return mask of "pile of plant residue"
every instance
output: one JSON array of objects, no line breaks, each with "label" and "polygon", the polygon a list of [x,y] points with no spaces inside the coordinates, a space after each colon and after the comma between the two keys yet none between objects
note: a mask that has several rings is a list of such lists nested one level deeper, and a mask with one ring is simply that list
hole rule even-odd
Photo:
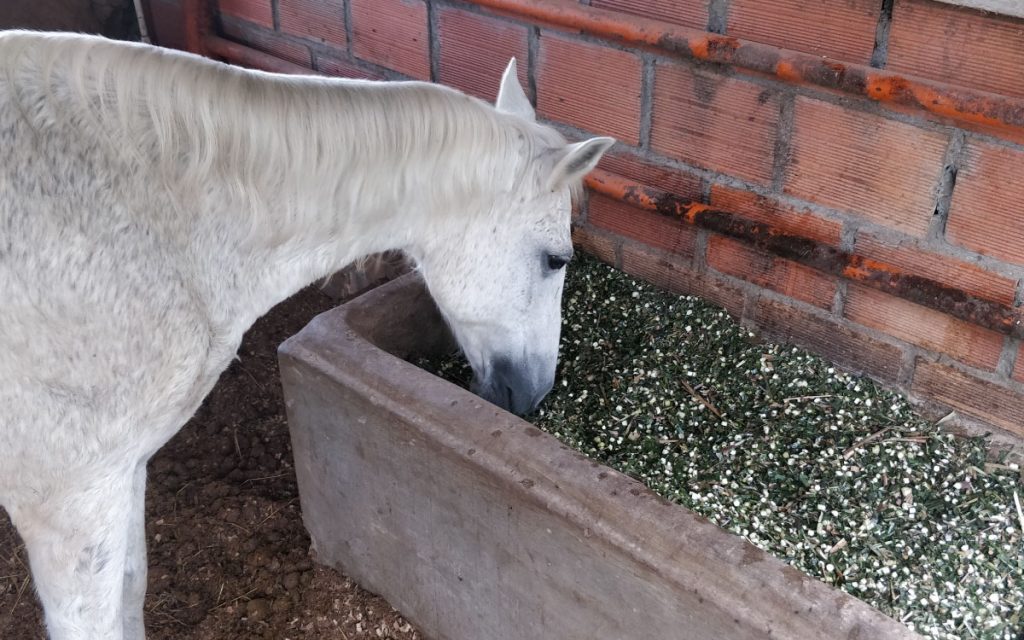
[{"label": "pile of plant residue", "polygon": [[[987,461],[985,440],[953,436],[917,414],[904,398],[797,348],[759,342],[725,312],[698,299],[667,294],[588,258],[573,263],[566,284],[562,351],[557,386],[532,421],[567,444],[645,483],[654,491],[689,508],[804,571],[871,604],[920,633],[933,638],[1024,638],[1024,514],[1020,512],[1021,476],[1016,465]],[[419,364],[462,383],[469,373],[461,359]]]}]

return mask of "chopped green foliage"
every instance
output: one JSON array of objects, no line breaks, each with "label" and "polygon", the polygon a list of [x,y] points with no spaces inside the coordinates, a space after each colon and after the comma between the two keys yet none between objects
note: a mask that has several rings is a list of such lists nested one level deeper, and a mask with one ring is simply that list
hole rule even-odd
[{"label": "chopped green foliage", "polygon": [[[759,342],[725,312],[698,299],[667,294],[585,257],[574,264],[566,284],[562,351],[557,386],[532,421],[576,449],[647,484],[652,490],[698,513],[800,569],[871,604],[928,637],[1006,639],[1024,638],[1024,542],[1013,493],[1022,493],[1017,465],[987,465],[984,439],[948,435],[916,413],[903,397],[864,378],[841,372],[827,362],[798,348]],[[446,377],[464,382],[469,377],[467,365],[455,359],[426,365]]]}]

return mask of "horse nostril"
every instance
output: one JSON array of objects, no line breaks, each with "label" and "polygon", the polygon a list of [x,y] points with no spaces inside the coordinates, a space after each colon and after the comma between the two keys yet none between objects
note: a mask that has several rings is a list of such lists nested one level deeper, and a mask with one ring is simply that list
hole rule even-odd
[{"label": "horse nostril", "polygon": [[470,388],[474,393],[510,412],[520,416],[526,415],[536,410],[542,400],[552,388],[553,379],[538,383],[534,370],[529,367],[518,366],[508,359],[502,358],[495,360],[489,369],[487,379],[475,378]]},{"label": "horse nostril", "polygon": [[513,388],[510,385],[506,384],[502,386],[504,397],[501,405],[505,410],[515,412],[515,396]]}]

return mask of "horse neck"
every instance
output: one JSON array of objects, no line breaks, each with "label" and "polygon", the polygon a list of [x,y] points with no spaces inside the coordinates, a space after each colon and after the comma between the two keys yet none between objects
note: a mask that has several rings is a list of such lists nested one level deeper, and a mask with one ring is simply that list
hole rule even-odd
[{"label": "horse neck", "polygon": [[[454,163],[463,160],[422,154],[425,116],[414,112],[414,106],[438,97],[431,92],[444,91],[427,85],[393,86],[347,84],[323,85],[318,81],[313,96],[301,96],[286,105],[283,115],[256,108],[239,109],[230,124],[246,142],[225,144],[209,160],[214,176],[199,191],[205,194],[192,228],[193,261],[211,316],[211,323],[230,342],[240,338],[249,325],[272,306],[312,282],[367,254],[394,249],[405,249],[436,226],[445,211],[443,190],[436,186],[461,179]],[[280,86],[259,87],[267,93],[255,104],[279,110],[280,89],[294,96],[302,82],[275,80]],[[331,108],[350,111],[325,119]],[[336,87],[340,95],[332,100],[331,89]]]}]

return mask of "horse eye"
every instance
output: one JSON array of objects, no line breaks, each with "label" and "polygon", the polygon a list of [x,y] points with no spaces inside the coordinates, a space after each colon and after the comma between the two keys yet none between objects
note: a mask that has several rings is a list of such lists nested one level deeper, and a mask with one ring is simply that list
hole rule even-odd
[{"label": "horse eye", "polygon": [[550,270],[555,271],[563,268],[571,260],[571,256],[549,254],[547,257],[547,265]]}]

